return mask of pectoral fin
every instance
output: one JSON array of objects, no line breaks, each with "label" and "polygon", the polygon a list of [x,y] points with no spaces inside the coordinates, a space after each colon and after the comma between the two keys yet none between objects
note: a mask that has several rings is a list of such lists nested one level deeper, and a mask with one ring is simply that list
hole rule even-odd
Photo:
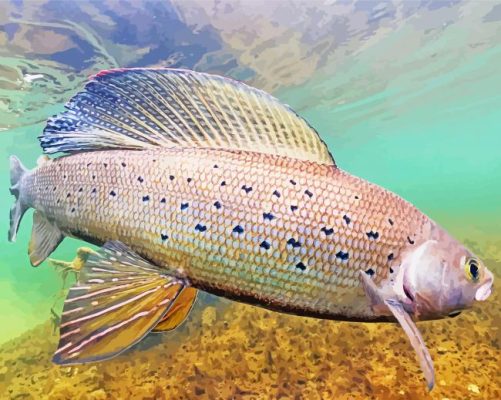
[{"label": "pectoral fin", "polygon": [[55,363],[65,365],[99,361],[108,359],[124,351],[139,341],[155,327],[169,311],[187,283],[171,276],[164,275],[162,270],[141,258],[119,242],[108,242],[100,251],[89,255],[80,273],[79,282],[71,288],[65,302],[60,329],[60,342],[53,359]]},{"label": "pectoral fin", "polygon": [[398,321],[407,335],[413,348],[417,354],[420,365],[426,380],[428,389],[432,390],[434,386],[434,368],[431,356],[416,325],[408,313],[404,309],[402,305],[398,300],[392,299],[386,299],[385,303]]},{"label": "pectoral fin", "polygon": [[418,357],[419,362],[427,383],[428,389],[431,390],[434,385],[434,368],[432,359],[420,333],[415,323],[411,317],[390,287],[378,288],[370,278],[364,271],[360,271],[360,277],[367,296],[370,300],[373,310],[381,312],[384,306],[390,311],[400,324],[407,336]]}]

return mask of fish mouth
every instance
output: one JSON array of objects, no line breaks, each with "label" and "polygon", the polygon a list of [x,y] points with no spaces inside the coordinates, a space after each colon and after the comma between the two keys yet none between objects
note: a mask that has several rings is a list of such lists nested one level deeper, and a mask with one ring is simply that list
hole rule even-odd
[{"label": "fish mouth", "polygon": [[475,300],[480,301],[484,301],[491,295],[492,291],[493,282],[494,278],[492,273],[486,269],[485,272],[487,276],[484,283],[478,288],[475,294]]}]

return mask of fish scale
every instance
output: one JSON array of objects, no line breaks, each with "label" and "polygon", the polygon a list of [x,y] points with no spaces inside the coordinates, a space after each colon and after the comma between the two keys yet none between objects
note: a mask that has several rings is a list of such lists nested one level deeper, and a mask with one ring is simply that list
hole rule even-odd
[{"label": "fish scale", "polygon": [[[147,259],[171,272],[187,277],[195,287],[216,293],[224,292],[229,297],[244,297],[274,308],[316,315],[336,315],[342,312],[356,318],[361,313],[371,314],[369,307],[362,307],[364,295],[362,290],[356,290],[357,300],[350,304],[339,301],[347,289],[360,287],[358,271],[371,269],[374,273],[373,280],[377,283],[391,278],[390,267],[398,265],[400,254],[415,243],[428,235],[433,223],[413,206],[392,193],[331,166],[266,154],[197,148],[193,149],[163,149],[143,151],[97,151],[56,159],[42,166],[26,178],[26,191],[35,208],[40,210],[64,232],[79,237],[92,238],[95,243],[119,240]],[[262,246],[263,241],[269,244],[268,250]]]},{"label": "fish scale", "polygon": [[166,332],[180,325],[191,310],[199,289],[228,298],[284,312],[326,318],[365,321],[398,321],[411,341],[430,390],[434,384],[434,364],[414,321],[454,315],[491,294],[493,276],[478,258],[417,209],[394,194],[338,169],[330,151],[314,129],[291,109],[268,94],[231,79],[185,70],[139,68],[102,71],[66,104],[66,111],[50,118],[39,140],[46,154],[67,153],[54,160],[42,156],[35,171],[28,171],[15,156],[11,157],[11,192],[16,198],[11,210],[9,240],[14,241],[25,210],[34,207],[32,236],[28,249],[31,264],[38,267],[68,235],[104,246],[96,252],[82,247],[72,263],[55,262],[59,265],[79,271],[78,280],[70,289],[61,316],[59,345],[53,359],[57,364],[68,365],[109,359],[137,343],[151,331]]}]

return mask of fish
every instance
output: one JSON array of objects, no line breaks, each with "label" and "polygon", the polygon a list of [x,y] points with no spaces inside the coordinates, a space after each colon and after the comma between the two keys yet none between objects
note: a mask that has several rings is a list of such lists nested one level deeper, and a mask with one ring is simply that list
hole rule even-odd
[{"label": "fish", "polygon": [[33,171],[25,168],[17,157],[11,156],[11,192],[16,200],[11,210],[10,241],[15,241],[21,220],[27,209],[34,209],[32,234],[28,248],[31,265],[40,266],[67,236],[101,247],[96,251],[81,251],[73,263],[63,264],[78,266],[78,280],[69,290],[61,315],[59,344],[52,361],[62,366],[107,360],[127,350],[151,332],[169,332],[184,322],[200,291],[280,312],[315,318],[365,322],[396,322],[401,325],[415,351],[430,391],[435,381],[433,362],[415,322],[453,316],[490,296],[494,277],[481,260],[429,217],[398,195],[340,169],[316,130],[289,107],[267,93],[230,78],[187,70],[163,68],[107,69],[90,78],[86,86],[69,101],[62,112],[48,119],[39,139],[44,154]]}]

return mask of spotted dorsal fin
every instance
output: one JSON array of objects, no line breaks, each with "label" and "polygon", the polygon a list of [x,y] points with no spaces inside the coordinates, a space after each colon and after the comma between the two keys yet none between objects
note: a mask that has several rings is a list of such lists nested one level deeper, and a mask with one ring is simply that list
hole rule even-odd
[{"label": "spotted dorsal fin", "polygon": [[49,119],[40,140],[45,153],[70,153],[108,149],[144,149],[154,147],[199,147],[264,152],[333,165],[334,161],[325,144],[311,126],[291,109],[267,93],[231,79],[187,70],[138,68],[104,71],[91,78],[84,90],[75,95],[66,105],[66,111]]}]

